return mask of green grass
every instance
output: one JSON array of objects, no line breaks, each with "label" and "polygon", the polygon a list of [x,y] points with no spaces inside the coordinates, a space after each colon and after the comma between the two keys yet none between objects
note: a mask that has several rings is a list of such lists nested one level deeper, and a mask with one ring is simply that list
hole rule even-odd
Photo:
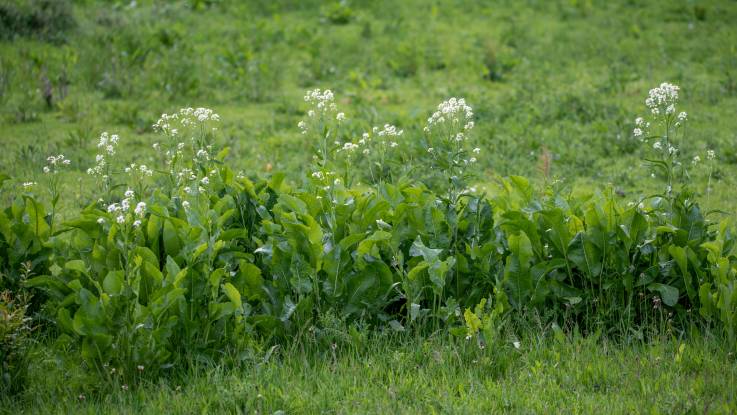
[{"label": "green grass", "polygon": [[362,348],[351,347],[275,350],[269,355],[252,355],[238,368],[199,368],[186,373],[176,373],[168,380],[145,382],[124,392],[118,383],[110,393],[96,394],[70,383],[57,383],[59,369],[50,361],[39,364],[25,401],[4,405],[6,412],[28,411],[35,413],[97,413],[114,411],[118,413],[290,413],[684,413],[733,413],[737,408],[733,391],[737,385],[737,366],[734,355],[720,347],[719,340],[699,338],[683,341],[663,337],[650,343],[614,344],[604,339],[575,336],[562,340],[530,330],[515,349],[511,340],[480,349],[475,341],[451,340],[441,337],[383,336],[370,340]]},{"label": "green grass", "polygon": [[[350,127],[357,133],[388,122],[407,129],[406,140],[422,134],[417,128],[439,102],[450,96],[466,96],[477,115],[476,139],[483,147],[481,186],[509,174],[526,175],[541,183],[540,157],[547,150],[552,156],[550,175],[563,181],[576,194],[612,186],[633,200],[662,186],[640,162],[646,149],[631,135],[635,117],[645,112],[643,100],[649,89],[666,80],[682,86],[682,109],[689,113],[688,139],[680,144],[685,162],[713,148],[718,154],[710,189],[706,169],[697,170],[690,180],[705,206],[735,214],[737,158],[734,142],[737,132],[737,3],[733,1],[497,1],[350,1],[347,23],[340,20],[341,7],[316,1],[189,1],[169,2],[75,2],[71,9],[77,24],[52,39],[27,36],[0,39],[0,173],[10,173],[16,183],[39,180],[46,155],[63,153],[73,161],[74,170],[66,174],[61,214],[89,203],[92,179],[82,173],[94,163],[96,137],[104,130],[122,135],[122,159],[144,164],[154,137],[151,126],[161,112],[173,112],[181,106],[213,107],[223,118],[217,144],[231,147],[228,164],[249,174],[266,175],[267,165],[288,173],[290,182],[299,183],[306,177],[311,146],[295,127],[305,111],[301,96],[307,88],[332,88],[350,118],[370,120]],[[218,412],[357,413],[602,413],[732,413],[737,411],[735,350],[726,350],[722,340],[694,335],[684,339],[660,338],[645,344],[573,336],[561,341],[531,329],[523,332],[519,351],[509,341],[480,350],[475,344],[443,338],[377,337],[364,346],[286,350],[282,344],[267,360],[262,350],[234,367],[204,367],[123,390],[110,390],[85,372],[82,362],[61,362],[57,347],[42,342],[35,349],[28,391],[14,400],[1,400],[0,412],[69,413],[213,413]],[[41,94],[47,77],[53,88],[52,105],[47,107]]]},{"label": "green grass", "polygon": [[[450,95],[465,96],[478,112],[477,137],[485,153],[481,160],[488,182],[496,175],[521,174],[540,178],[539,159],[545,148],[553,156],[550,174],[577,188],[594,189],[608,183],[629,194],[646,194],[659,186],[640,161],[644,148],[631,134],[634,118],[644,112],[643,97],[650,88],[666,80],[683,86],[683,109],[689,113],[688,139],[680,145],[685,160],[714,148],[719,155],[708,205],[731,211],[735,200],[731,192],[737,156],[732,144],[737,126],[733,110],[737,104],[737,30],[729,23],[737,19],[737,5],[730,1],[506,2],[484,5],[474,2],[373,2],[349,1],[350,18],[346,24],[331,23],[328,3],[215,2],[209,7],[194,7],[195,2],[177,2],[164,5],[91,2],[74,6],[77,26],[64,34],[68,42],[61,45],[25,38],[0,43],[2,137],[6,150],[0,157],[1,166],[14,166],[18,180],[30,180],[37,175],[46,153],[77,153],[82,172],[92,164],[95,137],[104,130],[122,133],[129,160],[138,159],[142,148],[152,143],[150,126],[160,114],[187,105],[211,107],[223,115],[222,143],[232,147],[231,157],[249,172],[262,172],[267,164],[290,173],[292,180],[300,181],[311,151],[295,126],[303,110],[300,101],[304,90],[312,87],[333,88],[342,102],[350,104],[349,118],[368,119],[373,124],[420,125],[437,103]],[[47,76],[55,90],[51,109],[41,99],[42,77]],[[706,173],[700,170],[693,178],[694,186],[706,194]],[[371,125],[354,125],[357,134]],[[59,88],[68,82],[63,100]]]}]

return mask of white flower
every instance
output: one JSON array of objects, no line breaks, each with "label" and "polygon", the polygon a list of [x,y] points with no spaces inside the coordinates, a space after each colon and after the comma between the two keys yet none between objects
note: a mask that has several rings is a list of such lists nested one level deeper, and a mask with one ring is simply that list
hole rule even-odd
[{"label": "white flower", "polygon": [[480,154],[480,150],[481,152],[480,148],[477,147],[473,149],[473,153],[478,154]]},{"label": "white flower", "polygon": [[339,112],[336,116],[336,120],[341,121],[345,120],[345,114],[343,112]]},{"label": "white flower", "polygon": [[183,200],[182,205],[185,209],[188,209],[190,207],[190,203],[188,201],[184,201]]},{"label": "white flower", "polygon": [[51,156],[47,157],[47,166],[43,167],[43,172],[48,174],[50,173],[57,174],[63,166],[67,166],[71,164],[71,161],[65,158],[64,154],[61,154],[57,156]]},{"label": "white flower", "polygon": [[695,155],[692,160],[692,164],[695,165],[699,164],[701,160],[700,157],[701,156]]},{"label": "white flower", "polygon": [[24,182],[23,184],[22,182],[22,187],[26,189],[30,188],[37,184],[36,182]]},{"label": "white flower", "polygon": [[682,122],[686,120],[687,118],[687,113],[685,112],[680,112],[677,117],[679,122]]},{"label": "white flower", "polygon": [[101,217],[97,219],[97,223],[101,225],[105,223],[105,219]]},{"label": "white flower", "polygon": [[141,220],[135,220],[132,225],[135,228],[139,227],[141,224]]},{"label": "white flower", "polygon": [[204,177],[199,181],[204,185],[209,185],[209,177],[206,176]]},{"label": "white flower", "polygon": [[472,117],[473,119],[473,111],[471,107],[466,104],[465,99],[452,97],[438,105],[437,109],[428,120],[426,128],[430,130],[436,126],[444,123],[448,121],[455,123],[463,123],[466,130],[473,128]]},{"label": "white flower", "polygon": [[[400,136],[403,134],[403,130],[398,130],[396,126],[389,124],[385,124],[381,130],[377,127],[373,127],[373,132],[379,136],[383,136],[392,137]],[[368,138],[368,134],[364,132],[364,138]]]},{"label": "white flower", "polygon": [[657,150],[661,150],[662,149],[662,145],[660,141],[658,141],[653,144],[653,149]]},{"label": "white flower", "polygon": [[707,159],[710,160],[714,160],[715,158],[715,154],[714,150],[707,150]]},{"label": "white flower", "polygon": [[678,100],[679,87],[669,83],[661,83],[658,87],[651,89],[648,94],[648,97],[645,101],[646,106],[651,109],[652,114],[657,115],[664,111],[667,114],[675,113],[675,105]]},{"label": "white flower", "polygon": [[434,148],[433,147],[429,147],[427,150],[428,153],[432,153],[434,150]]},{"label": "white flower", "polygon": [[125,217],[124,215],[121,215],[117,216],[116,220],[118,224],[123,224],[125,221]]},{"label": "white flower", "polygon": [[134,209],[135,214],[141,217],[145,214],[146,207],[146,203],[142,201],[136,205],[135,211]]},{"label": "white flower", "polygon": [[143,175],[148,176],[152,176],[153,172],[153,170],[149,168],[145,165],[141,165],[139,168],[139,170]]},{"label": "white flower", "polygon": [[107,211],[108,213],[112,213],[116,212],[121,209],[120,208],[117,203],[113,203],[109,205],[108,204]]},{"label": "white flower", "polygon": [[633,131],[633,135],[636,137],[642,137],[643,133],[642,129],[638,128],[635,128]]},{"label": "white flower", "polygon": [[343,144],[342,148],[337,151],[345,151],[352,152],[360,147],[359,146],[359,145],[349,142],[347,142]]},{"label": "white flower", "polygon": [[130,198],[134,197],[135,194],[133,190],[129,189],[124,193],[124,195],[126,198]]},{"label": "white flower", "polygon": [[478,160],[474,157],[471,157],[469,160],[470,163],[474,163]]}]

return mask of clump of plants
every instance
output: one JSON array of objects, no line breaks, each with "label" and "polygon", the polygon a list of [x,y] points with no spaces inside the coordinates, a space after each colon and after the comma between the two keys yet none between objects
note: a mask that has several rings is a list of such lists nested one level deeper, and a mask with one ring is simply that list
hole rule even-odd
[{"label": "clump of plants", "polygon": [[63,39],[66,32],[75,26],[75,22],[71,2],[67,0],[9,0],[0,5],[0,38],[11,39],[20,36],[35,36],[46,40],[58,41]]},{"label": "clump of plants", "polygon": [[338,333],[334,321],[353,327],[344,337],[362,337],[355,327],[373,327],[377,331],[445,332],[489,344],[501,339],[501,327],[509,317],[522,318],[535,310],[557,325],[641,339],[660,332],[683,332],[693,326],[708,326],[724,333],[734,347],[737,310],[733,225],[728,221],[708,221],[684,183],[687,173],[675,149],[687,116],[676,114],[677,87],[664,83],[647,98],[652,120],[637,119],[634,135],[658,143],[647,163],[659,169],[666,183],[664,193],[625,204],[606,189],[594,195],[568,196],[551,187],[536,190],[525,177],[502,178],[492,196],[478,192],[476,162],[484,152],[473,139],[475,116],[471,105],[461,98],[451,98],[441,103],[415,135],[388,123],[356,135],[349,116],[339,108],[332,91],[316,89],[305,94],[306,116],[297,126],[314,145],[313,163],[298,185],[285,183],[283,174],[272,172],[266,177],[233,173],[226,160],[228,150],[213,146],[219,115],[207,108],[184,108],[173,114],[163,114],[153,127],[161,136],[152,146],[158,165],[120,164],[117,155],[118,135],[103,133],[97,143],[99,153],[88,173],[98,178],[99,192],[89,205],[61,223],[55,221],[57,170],[69,164],[63,156],[50,157],[47,175],[51,208],[46,210],[32,184],[0,216],[0,246],[7,246],[5,263],[35,262],[34,275],[22,281],[23,289],[39,290],[48,298],[42,311],[55,322],[60,337],[77,348],[86,365],[114,384],[125,385],[197,361],[238,362],[250,348],[320,337],[314,333]]},{"label": "clump of plants", "polygon": [[25,293],[13,293],[9,291],[2,291],[0,295],[0,392],[7,396],[20,392],[23,388],[28,366],[28,356],[31,345],[31,319],[27,314],[28,302]]}]

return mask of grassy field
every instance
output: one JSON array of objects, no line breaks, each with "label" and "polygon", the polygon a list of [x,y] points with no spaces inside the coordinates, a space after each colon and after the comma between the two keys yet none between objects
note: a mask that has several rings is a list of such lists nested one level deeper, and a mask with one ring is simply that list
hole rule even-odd
[{"label": "grassy field", "polygon": [[[59,35],[61,44],[20,37],[0,43],[0,94],[2,98],[3,166],[14,166],[17,177],[29,180],[38,175],[47,153],[69,153],[82,172],[93,163],[95,138],[102,131],[118,132],[124,139],[125,155],[134,161],[152,143],[151,126],[160,113],[186,106],[208,106],[223,116],[221,141],[232,148],[230,158],[246,172],[263,172],[267,165],[289,172],[292,180],[301,180],[311,150],[295,126],[304,111],[299,103],[305,90],[313,87],[332,88],[353,110],[351,117],[370,123],[356,129],[389,123],[410,129],[446,96],[464,96],[477,110],[479,140],[487,156],[482,161],[486,179],[512,174],[540,177],[540,160],[544,153],[552,160],[546,173],[576,188],[594,189],[609,184],[627,193],[647,193],[656,185],[640,161],[644,147],[631,136],[635,117],[645,112],[642,96],[654,85],[666,80],[682,86],[690,123],[681,151],[687,159],[713,148],[718,155],[710,204],[733,212],[733,179],[737,155],[733,147],[737,125],[734,115],[737,99],[737,31],[730,23],[737,19],[737,7],[732,1],[668,2],[627,1],[495,2],[358,2],[338,3],[304,2],[178,2],[154,3],[142,1],[133,6],[124,2],[80,2],[72,10],[77,25]],[[51,86],[51,107],[42,98],[46,78]],[[698,188],[705,189],[706,173],[692,177]]]},{"label": "grassy field", "polygon": [[[99,197],[100,178],[85,173],[94,164],[102,131],[120,135],[117,163],[155,166],[162,161],[152,148],[162,137],[153,127],[161,115],[189,106],[212,108],[221,118],[211,145],[230,150],[219,162],[254,182],[261,193],[295,192],[313,211],[316,202],[311,198],[316,142],[297,128],[309,109],[303,98],[306,90],[330,88],[348,120],[344,139],[356,140],[374,125],[392,124],[404,130],[402,150],[417,149],[428,116],[443,99],[462,96],[474,108],[474,142],[481,155],[470,186],[505,201],[505,176],[527,176],[536,195],[552,191],[566,199],[552,201],[581,223],[591,220],[588,212],[575,215],[577,195],[593,194],[611,204],[635,203],[663,189],[663,182],[644,161],[653,147],[632,136],[636,117],[649,113],[644,101],[650,89],[666,81],[681,86],[679,110],[689,113],[679,146],[679,161],[688,166],[696,155],[702,160],[683,180],[703,209],[723,211],[720,218],[733,218],[737,210],[737,148],[737,2],[731,0],[509,1],[311,1],[266,0],[110,1],[0,0],[0,173],[9,176],[0,193],[0,207],[9,207],[23,192],[25,182],[44,182],[48,154],[64,154],[71,166],[60,173],[56,193],[38,192],[38,200],[48,205],[55,194],[62,195],[50,218],[75,219]],[[58,330],[48,309],[36,304],[33,319],[37,334],[29,344],[28,384],[22,393],[0,397],[0,413],[478,413],[734,413],[737,409],[737,350],[718,325],[737,318],[728,313],[693,325],[688,321],[697,301],[679,284],[672,310],[635,327],[611,308],[599,313],[596,330],[584,319],[565,320],[581,298],[565,291],[550,318],[510,320],[494,341],[471,340],[436,325],[354,330],[353,319],[342,320],[332,329],[313,321],[288,327],[284,333],[250,337],[247,347],[213,355],[188,354],[163,376],[145,370],[126,383],[90,363],[79,344]],[[76,271],[75,258],[94,269],[85,244],[99,235],[45,240],[55,269],[27,271],[25,277]],[[710,242],[690,244],[708,273],[728,267],[732,302],[737,303],[733,266],[737,257],[724,231],[717,254]],[[472,327],[472,317],[462,316],[464,290],[455,283],[455,297],[444,297],[460,311],[443,321]],[[666,246],[650,267],[671,276],[679,260]],[[250,252],[277,237],[265,231],[248,244],[248,260],[264,269],[268,266]],[[501,285],[467,288],[469,298],[498,296]],[[420,312],[437,313],[439,297],[423,298]],[[665,299],[673,293],[660,283],[643,301],[650,311],[653,291]],[[582,296],[587,320],[598,298],[606,302],[600,287],[597,298]],[[457,247],[438,241],[447,265]],[[402,180],[421,176],[425,168],[414,159],[415,167]],[[338,300],[322,309],[317,295],[316,315],[338,307]],[[150,182],[149,207],[155,205],[157,183]],[[406,253],[417,249],[411,240],[396,244]],[[392,311],[367,320],[389,324]],[[274,185],[274,172],[285,172],[285,185]],[[158,273],[170,271],[170,263],[163,253]],[[272,310],[244,294],[243,303]],[[354,195],[366,194],[369,183],[358,183]],[[536,210],[510,202],[504,209]],[[698,276],[703,274],[694,264],[682,267]],[[598,284],[608,289],[624,276],[612,274],[612,284]],[[302,332],[309,327],[323,332],[312,337]],[[396,256],[385,261],[396,268]]]},{"label": "grassy field", "polygon": [[480,349],[474,341],[458,343],[436,338],[386,337],[372,340],[358,349],[351,347],[328,351],[308,350],[276,350],[267,356],[254,357],[237,368],[200,368],[160,381],[145,381],[136,390],[114,390],[101,396],[82,392],[73,385],[51,385],[58,370],[52,362],[40,363],[28,401],[19,407],[14,403],[5,408],[10,414],[25,410],[38,413],[229,413],[518,413],[733,413],[735,406],[734,390],[737,385],[737,368],[731,355],[712,340],[694,339],[684,342],[662,338],[652,344],[615,345],[601,339],[575,337],[556,341],[551,334],[547,340],[540,336],[521,339],[519,350],[511,342],[494,349]]}]

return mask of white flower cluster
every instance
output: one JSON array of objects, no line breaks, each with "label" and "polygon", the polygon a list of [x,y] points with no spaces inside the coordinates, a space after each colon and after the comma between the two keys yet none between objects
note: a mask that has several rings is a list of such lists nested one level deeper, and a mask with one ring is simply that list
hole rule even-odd
[{"label": "white flower cluster", "polygon": [[101,135],[97,146],[100,151],[96,156],[96,165],[92,168],[87,169],[87,173],[91,175],[103,175],[105,168],[109,162],[108,159],[116,154],[116,149],[119,142],[119,136],[115,134],[110,134],[104,131]]},{"label": "white flower cluster", "polygon": [[428,133],[431,129],[449,122],[457,125],[463,123],[463,131],[471,130],[474,126],[473,117],[473,108],[466,104],[465,98],[457,98],[453,97],[438,105],[437,110],[427,120],[427,124],[424,130]]},{"label": "white flower cluster", "polygon": [[124,169],[125,173],[131,174],[132,173],[139,173],[143,176],[145,176],[149,177],[153,175],[153,170],[142,164],[140,166],[135,163],[132,163]]},{"label": "white flower cluster", "polygon": [[[645,103],[650,111],[652,116],[651,120],[663,125],[666,130],[664,135],[661,137],[656,136],[659,140],[653,143],[652,148],[670,157],[675,157],[678,153],[678,148],[673,145],[672,137],[668,139],[671,127],[679,128],[687,119],[687,112],[681,112],[676,115],[676,106],[679,96],[679,87],[669,83],[661,83],[659,86],[650,90],[646,99]],[[641,141],[646,142],[653,137],[650,131],[651,123],[642,117],[635,118],[635,127],[633,130],[633,136]],[[693,165],[699,162],[697,160],[692,160]],[[669,123],[673,120],[677,121],[673,124]]]},{"label": "white flower cluster", "polygon": [[378,129],[378,127],[373,127],[372,132],[377,135],[381,137],[397,137],[402,135],[404,131],[402,130],[398,130],[396,126],[389,124],[385,124],[381,130]]},{"label": "white flower cluster", "polygon": [[34,182],[24,182],[23,184],[22,182],[22,187],[27,190],[36,185],[38,183]]},{"label": "white flower cluster", "polygon": [[[310,91],[307,91],[304,97],[304,101],[311,105],[311,109],[307,113],[309,119],[314,119],[320,117],[324,117],[328,119],[334,119],[339,122],[344,121],[346,118],[344,112],[338,112],[337,106],[334,101],[335,97],[332,91],[328,89],[323,91],[320,89],[315,89]],[[305,134],[309,131],[310,127],[308,122],[303,120],[298,123],[298,126],[303,134]]]},{"label": "white flower cluster", "polygon": [[[107,212],[116,216],[115,220],[119,224],[125,224],[129,218],[127,214],[131,209],[132,204],[135,203],[135,192],[129,188],[124,194],[125,197],[118,203],[113,203],[107,206]],[[136,218],[132,223],[133,227],[137,227],[141,225],[141,220],[137,218],[144,218],[146,211],[146,203],[140,200],[133,209],[133,213]],[[102,224],[105,222],[103,218],[98,219],[98,223]]]},{"label": "white flower cluster", "polygon": [[[332,91],[328,89],[322,91],[319,89],[315,89],[311,91],[308,91],[304,97],[305,102],[309,103],[314,105],[317,110],[322,111],[336,111],[337,107],[334,101],[334,95]],[[311,117],[315,115],[314,113],[312,114],[307,114]]]},{"label": "white flower cluster", "polygon": [[351,153],[358,149],[361,146],[359,145],[351,142],[347,142],[343,144],[343,146],[337,151],[342,151]]},{"label": "white flower cluster", "polygon": [[649,91],[648,96],[645,101],[646,106],[650,109],[653,115],[658,115],[662,113],[669,114],[675,114],[675,105],[678,99],[679,87],[670,83],[664,82],[658,87],[654,88]]},{"label": "white flower cluster", "polygon": [[61,154],[57,156],[49,156],[47,159],[47,165],[43,167],[43,172],[47,174],[55,174],[60,171],[63,167],[71,164],[70,160],[65,158],[64,154]]},{"label": "white flower cluster", "polygon": [[158,121],[152,126],[154,130],[172,136],[179,135],[179,131],[176,127],[175,121],[181,127],[185,127],[197,124],[203,124],[209,121],[218,122],[221,118],[212,109],[200,107],[196,109],[190,107],[186,108],[181,108],[178,113],[170,114],[163,113]]},{"label": "white flower cluster", "polygon": [[644,140],[645,136],[648,132],[650,127],[650,122],[645,121],[642,117],[635,118],[635,127],[633,131],[633,135],[640,140]]},{"label": "white flower cluster", "polygon": [[[311,177],[317,180],[322,181],[330,180],[330,176],[335,176],[336,173],[331,171],[316,171],[311,174]],[[335,179],[338,180],[339,182],[339,179]],[[337,181],[336,184],[338,183]]]}]

